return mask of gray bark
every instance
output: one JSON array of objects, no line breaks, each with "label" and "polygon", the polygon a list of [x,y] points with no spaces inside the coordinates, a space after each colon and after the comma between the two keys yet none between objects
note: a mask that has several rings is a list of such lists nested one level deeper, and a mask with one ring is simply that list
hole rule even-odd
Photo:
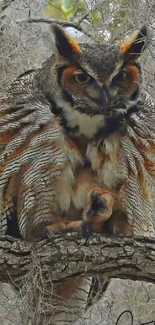
[{"label": "gray bark", "polygon": [[4,237],[0,239],[0,273],[1,281],[8,282],[15,280],[24,275],[27,274],[31,267],[31,264],[34,258],[38,261],[42,269],[42,273],[48,273],[53,281],[59,281],[79,275],[91,275],[99,277],[100,276],[102,280],[109,281],[110,278],[117,278],[139,280],[155,283],[155,239],[120,237],[107,237],[97,234],[93,234],[93,236],[88,239],[81,238],[79,235],[73,233],[62,236],[58,235],[53,238],[52,243],[44,240],[38,242],[32,243],[9,237]]}]

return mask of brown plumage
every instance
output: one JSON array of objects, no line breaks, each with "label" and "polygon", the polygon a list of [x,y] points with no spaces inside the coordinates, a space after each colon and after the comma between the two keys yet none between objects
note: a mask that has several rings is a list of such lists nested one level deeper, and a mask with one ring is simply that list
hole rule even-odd
[{"label": "brown plumage", "polygon": [[[105,231],[130,235],[154,236],[155,228],[154,216],[155,208],[155,189],[154,185],[155,171],[155,106],[150,96],[141,90],[141,68],[137,60],[146,46],[147,36],[147,30],[145,26],[138,32],[134,33],[131,39],[125,41],[121,48],[115,45],[107,44],[79,44],[69,36],[58,26],[53,27],[56,45],[56,53],[44,63],[42,68],[37,70],[28,72],[17,78],[8,89],[6,96],[0,100],[0,212],[1,234],[7,233],[25,238],[41,237],[45,234],[52,238],[54,232],[79,230],[86,231]],[[84,309],[87,304],[88,293],[91,286],[91,279],[80,279],[80,285],[86,285],[87,289],[83,299]],[[61,324],[66,324],[71,319],[66,315]],[[77,298],[82,299],[78,293],[73,305],[77,305]],[[72,290],[76,292],[77,286],[72,284]]]}]

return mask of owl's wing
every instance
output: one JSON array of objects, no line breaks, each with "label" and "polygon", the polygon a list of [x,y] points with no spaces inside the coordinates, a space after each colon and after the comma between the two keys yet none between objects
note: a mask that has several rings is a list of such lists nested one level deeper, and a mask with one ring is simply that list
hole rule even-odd
[{"label": "owl's wing", "polygon": [[64,165],[63,140],[63,135],[59,123],[58,118],[53,115],[50,109],[50,105],[35,84],[33,72],[16,80],[11,87],[7,96],[0,99],[0,215],[1,233],[4,234],[7,232],[7,223],[18,215],[18,223],[20,232],[25,238],[37,224],[46,223],[51,217],[51,211],[54,211],[56,207],[55,198],[55,192],[53,187],[54,181],[60,177],[62,168]]},{"label": "owl's wing", "polygon": [[121,144],[121,157],[124,157],[122,167],[126,175],[126,179],[120,191],[120,203],[124,211],[126,211],[129,223],[133,228],[134,235],[153,237],[155,236],[155,105],[150,96],[146,94],[139,102],[139,113],[132,114],[130,121],[130,125],[128,126],[126,135],[122,137]]}]

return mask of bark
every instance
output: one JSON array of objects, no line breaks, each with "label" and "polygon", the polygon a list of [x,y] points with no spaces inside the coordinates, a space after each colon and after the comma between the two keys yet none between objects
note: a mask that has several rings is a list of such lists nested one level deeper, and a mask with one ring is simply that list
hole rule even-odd
[{"label": "bark", "polygon": [[97,234],[93,234],[90,238],[85,239],[76,234],[72,233],[63,236],[57,235],[51,242],[44,240],[32,243],[13,238],[8,236],[0,239],[0,273],[1,281],[8,282],[16,280],[23,276],[30,270],[34,258],[38,260],[44,274],[50,271],[50,275],[53,281],[60,281],[78,275],[87,275],[100,276],[102,280],[108,281],[111,278],[122,278],[155,282],[155,239],[120,237],[107,237]]}]

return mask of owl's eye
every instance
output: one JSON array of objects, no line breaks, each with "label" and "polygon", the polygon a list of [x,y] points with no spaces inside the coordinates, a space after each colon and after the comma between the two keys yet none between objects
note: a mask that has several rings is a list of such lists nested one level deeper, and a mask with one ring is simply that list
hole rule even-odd
[{"label": "owl's eye", "polygon": [[128,86],[128,83],[132,82],[132,77],[130,71],[124,69],[122,70],[114,77],[112,81],[112,85],[115,87],[116,86],[120,87],[124,87]]},{"label": "owl's eye", "polygon": [[122,81],[127,81],[129,78],[129,73],[125,71],[122,71]]},{"label": "owl's eye", "polygon": [[129,77],[129,72],[128,71],[124,71],[122,70],[118,75],[118,81],[124,82],[128,81],[130,76]]},{"label": "owl's eye", "polygon": [[85,85],[90,81],[91,77],[87,74],[80,70],[78,70],[73,73],[74,79],[76,82],[77,83],[81,85]]}]

